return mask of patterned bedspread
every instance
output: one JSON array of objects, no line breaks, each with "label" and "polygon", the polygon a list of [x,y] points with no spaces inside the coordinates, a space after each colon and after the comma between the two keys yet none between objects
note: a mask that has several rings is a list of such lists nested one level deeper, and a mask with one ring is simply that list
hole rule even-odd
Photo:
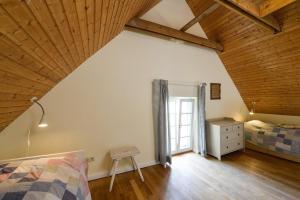
[{"label": "patterned bedspread", "polygon": [[61,157],[42,158],[30,160],[18,161],[0,164],[0,200],[57,200],[61,199],[66,200],[71,200],[75,199],[82,200],[87,200],[91,199],[86,174],[87,164],[82,155],[75,153],[70,153]]},{"label": "patterned bedspread", "polygon": [[295,128],[283,128],[272,124],[268,124],[257,120],[255,120],[245,123],[245,133],[246,141],[259,146],[264,147],[270,150],[285,153],[296,155],[300,155],[300,129]]}]

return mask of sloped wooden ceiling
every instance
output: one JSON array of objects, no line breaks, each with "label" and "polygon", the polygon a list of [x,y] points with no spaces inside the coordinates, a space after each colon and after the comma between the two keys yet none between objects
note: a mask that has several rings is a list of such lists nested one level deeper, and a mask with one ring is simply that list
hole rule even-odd
[{"label": "sloped wooden ceiling", "polygon": [[88,58],[106,44],[123,30],[125,24],[133,17],[142,13],[152,6],[158,0],[0,0],[0,131],[3,129],[30,106],[30,99],[34,96],[41,97],[45,94],[61,80],[69,74]]},{"label": "sloped wooden ceiling", "polygon": [[[239,91],[249,110],[252,106],[251,101],[256,101],[256,112],[263,113],[291,115],[300,115],[300,1],[297,1],[287,6],[280,9],[273,14],[274,18],[277,19],[282,30],[280,33],[275,34],[259,26],[248,19],[237,14],[222,6],[220,6],[212,13],[201,20],[200,23],[205,32],[210,40],[214,40],[220,42],[224,47],[224,51],[218,54]],[[215,2],[210,0],[186,0],[196,17],[204,10]]]}]

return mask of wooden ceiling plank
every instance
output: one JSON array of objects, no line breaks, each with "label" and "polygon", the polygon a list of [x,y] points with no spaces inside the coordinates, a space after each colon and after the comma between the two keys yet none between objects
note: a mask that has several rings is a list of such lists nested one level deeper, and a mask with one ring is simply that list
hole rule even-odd
[{"label": "wooden ceiling plank", "polygon": [[72,60],[74,61],[75,65],[73,65],[73,69],[81,63],[78,51],[77,50],[75,42],[69,26],[68,20],[66,16],[64,8],[61,1],[59,0],[46,0],[46,4],[50,13],[50,14],[53,19],[55,27],[56,26],[59,33],[61,35],[62,41],[65,45],[67,50],[68,55],[71,55]]},{"label": "wooden ceiling plank", "polygon": [[95,4],[94,0],[86,0],[86,9],[87,23],[89,47],[90,54],[91,56],[94,52],[94,43],[95,21]]},{"label": "wooden ceiling plank", "polygon": [[51,87],[32,80],[28,79],[25,78],[2,70],[1,66],[0,68],[0,71],[1,83],[10,85],[17,86],[23,88],[34,89],[38,90],[42,92],[49,91]]},{"label": "wooden ceiling plank", "polygon": [[261,17],[264,17],[271,14],[272,13],[290,4],[296,2],[296,0],[264,0],[259,6],[259,13]]},{"label": "wooden ceiling plank", "polygon": [[10,107],[4,108],[0,107],[0,114],[2,114],[14,112],[23,111],[29,108],[29,105],[25,106],[14,107]]},{"label": "wooden ceiling plank", "polygon": [[76,0],[76,10],[78,17],[79,24],[81,35],[82,40],[83,42],[83,46],[85,58],[87,58],[91,55],[89,51],[88,31],[87,29],[86,8],[85,0]]},{"label": "wooden ceiling plank", "polygon": [[69,65],[64,58],[59,52],[47,35],[45,31],[27,6],[26,2],[22,1],[21,2],[17,0],[7,0],[1,4],[11,19],[12,19],[29,35],[30,35],[33,40],[43,48],[54,61],[64,68],[67,73],[71,73],[72,66]]},{"label": "wooden ceiling plank", "polygon": [[58,64],[55,62],[53,60],[39,45],[19,26],[7,15],[5,10],[0,6],[0,21],[1,25],[0,28],[0,32],[4,34],[10,41],[14,43],[22,49],[27,53],[40,62],[49,67],[49,69],[54,71],[55,69],[59,74],[59,72],[64,76],[68,73],[63,69],[65,68],[60,68]]},{"label": "wooden ceiling plank", "polygon": [[9,41],[3,37],[0,36],[0,51],[3,56],[7,57],[20,65],[21,65],[30,70],[40,74],[40,75],[45,77],[45,78],[49,79],[54,82],[56,82],[60,80],[63,76],[61,76],[57,74],[52,71],[46,66],[45,66],[41,63],[37,63],[36,60],[29,55],[23,50],[13,43],[14,42]]},{"label": "wooden ceiling plank", "polygon": [[103,39],[103,46],[104,46],[109,42],[108,40],[110,36],[111,25],[113,20],[113,15],[116,3],[117,5],[118,3],[118,1],[110,1],[109,4],[108,10],[108,14],[106,19],[105,28]]},{"label": "wooden ceiling plank", "polygon": [[[24,106],[28,106],[32,104],[29,100],[24,100],[14,101],[8,100],[10,101],[1,101],[0,99],[0,107],[6,108],[9,107],[17,107]],[[0,115],[0,118],[3,119],[3,116]]]},{"label": "wooden ceiling plank", "polygon": [[0,101],[15,101],[26,100],[31,101],[29,100],[33,97],[30,95],[25,95],[15,94],[1,93],[0,91]]},{"label": "wooden ceiling plank", "polygon": [[123,31],[125,24],[128,22],[132,15],[133,11],[133,10],[137,9],[132,5],[136,5],[138,4],[137,0],[133,1],[129,1],[127,0],[126,7],[125,5],[126,9],[124,11],[122,18],[123,19],[120,26],[117,28],[115,33],[113,34],[116,35],[120,32]]},{"label": "wooden ceiling plank", "polygon": [[73,68],[74,67],[76,63],[73,58],[63,37],[54,19],[48,6],[45,1],[31,1],[26,4],[25,4],[31,12],[32,14],[39,23],[39,24],[44,31],[47,36],[52,43],[60,54],[62,58],[66,61],[67,64]]},{"label": "wooden ceiling plank", "polygon": [[187,24],[183,26],[180,30],[185,32],[186,31],[193,26],[193,25],[197,23],[206,16],[210,14],[216,10],[219,6],[220,5],[216,3],[214,4],[202,13],[198,15],[187,23]]},{"label": "wooden ceiling plank", "polygon": [[202,46],[210,48],[215,50],[222,51],[223,49],[222,45],[216,42],[208,40],[204,38],[198,37],[194,35],[187,33],[168,27],[164,26],[151,22],[140,19],[135,19],[126,24],[128,25],[126,26],[130,27],[153,33],[159,34],[165,36],[170,37],[188,42],[196,44]]},{"label": "wooden ceiling plank", "polygon": [[38,91],[34,89],[23,88],[16,86],[8,85],[0,82],[0,91],[1,93],[16,94],[26,95],[37,96],[42,96],[44,93],[40,91]]},{"label": "wooden ceiling plank", "polygon": [[115,8],[116,13],[113,15],[115,20],[115,23],[112,24],[108,40],[110,41],[111,39],[115,37],[115,31],[117,27],[121,26],[120,22],[123,20],[119,17],[121,17],[122,11],[124,11],[124,5],[126,4],[124,4],[126,0],[120,0],[120,1],[118,5],[116,10]]},{"label": "wooden ceiling plank", "polygon": [[104,34],[106,23],[109,7],[109,2],[111,1],[108,1],[104,0],[102,6],[102,11],[100,27],[99,36],[98,49],[99,49],[104,46]]},{"label": "wooden ceiling plank", "polygon": [[80,58],[80,62],[82,62],[86,59],[85,58],[83,47],[83,42],[81,36],[77,12],[76,10],[76,6],[74,1],[66,0],[62,0],[62,2],[69,26],[71,30],[72,35],[74,39],[75,44]]},{"label": "wooden ceiling plank", "polygon": [[49,86],[54,86],[55,84],[56,83],[52,81],[48,79],[47,79],[39,74],[28,69],[16,63],[4,56],[0,55],[0,69],[7,72],[18,75],[19,76],[36,82]]},{"label": "wooden ceiling plank", "polygon": [[[213,0],[216,2],[234,12],[252,21],[262,27],[273,32],[274,33],[276,33],[281,31],[279,24],[274,24],[271,22],[266,23],[266,22],[264,21],[268,19],[262,19],[258,17],[256,17],[250,14],[239,7],[225,0]],[[271,24],[273,25],[270,25]]]},{"label": "wooden ceiling plank", "polygon": [[121,9],[119,19],[117,23],[118,23],[115,27],[112,34],[113,35],[115,36],[116,35],[123,30],[124,26],[125,25],[127,21],[126,17],[129,11],[130,5],[130,1],[126,0],[124,0],[126,1],[122,3],[124,3],[122,8]]},{"label": "wooden ceiling plank", "polygon": [[101,20],[102,8],[103,0],[96,0],[95,3],[95,31],[94,36],[95,34],[94,45],[94,52],[98,51],[98,47],[100,36],[100,30]]}]

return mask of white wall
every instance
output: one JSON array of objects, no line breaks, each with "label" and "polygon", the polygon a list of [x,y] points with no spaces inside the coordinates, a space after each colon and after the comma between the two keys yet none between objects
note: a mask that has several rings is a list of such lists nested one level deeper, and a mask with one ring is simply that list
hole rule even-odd
[{"label": "white wall", "polygon": [[146,164],[153,163],[154,159],[154,138],[152,117],[151,92],[151,80],[160,78],[172,81],[193,82],[199,81],[204,82],[218,82],[222,84],[222,100],[209,101],[209,85],[207,89],[207,117],[211,118],[227,116],[240,120],[244,119],[248,112],[237,90],[216,53],[206,48],[202,48],[171,41],[155,38],[150,36],[132,32],[125,31],[89,59],[42,98],[41,102],[45,107],[49,126],[45,129],[34,128],[41,111],[35,106],[31,107],[0,134],[0,159],[24,156],[26,155],[26,135],[28,127],[32,127],[32,145],[28,155],[46,154],[79,149],[85,149],[87,156],[95,156],[95,161],[90,164],[90,174],[104,174],[111,166],[111,162],[107,153],[111,148],[129,144],[135,145],[140,149],[142,154],[138,158],[138,162]]}]

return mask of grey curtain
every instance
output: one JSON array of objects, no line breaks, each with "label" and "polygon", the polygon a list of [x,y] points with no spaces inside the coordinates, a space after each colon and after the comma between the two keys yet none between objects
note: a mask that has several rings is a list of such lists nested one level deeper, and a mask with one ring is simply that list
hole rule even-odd
[{"label": "grey curtain", "polygon": [[201,83],[198,87],[198,145],[199,153],[203,156],[207,156],[206,137],[206,132],[205,121],[206,117],[205,102],[205,95],[206,83]]},{"label": "grey curtain", "polygon": [[171,164],[171,142],[169,130],[168,104],[168,96],[169,98],[168,89],[168,81],[166,80],[154,80],[152,84],[153,94],[153,118],[154,122],[155,142],[155,153],[156,161],[163,165],[167,163]]}]

